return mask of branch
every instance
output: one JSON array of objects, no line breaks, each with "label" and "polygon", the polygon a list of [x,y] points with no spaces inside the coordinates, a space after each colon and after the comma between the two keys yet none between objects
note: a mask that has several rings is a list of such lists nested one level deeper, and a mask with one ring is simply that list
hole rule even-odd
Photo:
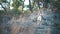
[{"label": "branch", "polygon": [[6,11],[6,10],[5,6],[4,8],[1,2],[0,4],[5,11]]}]

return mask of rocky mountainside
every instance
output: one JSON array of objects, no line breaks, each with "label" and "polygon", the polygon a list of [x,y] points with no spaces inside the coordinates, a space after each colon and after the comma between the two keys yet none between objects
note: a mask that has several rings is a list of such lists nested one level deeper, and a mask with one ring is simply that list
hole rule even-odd
[{"label": "rocky mountainside", "polygon": [[[14,16],[12,18],[10,16],[4,16],[3,21],[5,23],[5,27],[4,28],[6,29],[3,32],[4,32],[3,34],[53,34],[53,33],[56,33],[53,31],[55,27],[53,26],[54,25],[54,22],[53,21],[54,21],[54,18],[53,17],[54,17],[54,13],[53,12],[52,13],[50,9],[46,9],[46,10],[42,9],[34,12],[30,14],[25,16],[25,15],[24,16],[21,15],[20,16]],[[40,18],[40,20],[38,20],[38,16]],[[40,17],[39,16],[40,16]]]}]

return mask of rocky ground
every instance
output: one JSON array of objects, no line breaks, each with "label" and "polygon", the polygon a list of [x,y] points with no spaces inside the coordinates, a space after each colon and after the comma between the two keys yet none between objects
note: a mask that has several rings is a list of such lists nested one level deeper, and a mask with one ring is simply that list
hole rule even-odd
[{"label": "rocky ground", "polygon": [[[34,12],[30,14],[25,16],[26,15],[22,16],[22,15],[15,17],[9,18],[11,17],[5,16],[6,17],[4,21],[6,26],[6,31],[5,29],[3,34],[54,34],[52,32],[53,30],[51,29],[55,28],[52,26],[54,25],[53,20],[53,15],[54,17],[53,11],[52,13],[50,9],[45,9],[47,10],[41,9],[43,10],[39,10]],[[36,19],[40,16],[40,20]]]}]

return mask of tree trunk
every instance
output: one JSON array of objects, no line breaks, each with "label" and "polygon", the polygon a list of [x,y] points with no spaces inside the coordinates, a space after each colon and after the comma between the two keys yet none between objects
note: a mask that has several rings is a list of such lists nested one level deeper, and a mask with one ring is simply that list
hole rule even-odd
[{"label": "tree trunk", "polygon": [[32,11],[31,0],[29,0],[29,8],[32,13]]}]

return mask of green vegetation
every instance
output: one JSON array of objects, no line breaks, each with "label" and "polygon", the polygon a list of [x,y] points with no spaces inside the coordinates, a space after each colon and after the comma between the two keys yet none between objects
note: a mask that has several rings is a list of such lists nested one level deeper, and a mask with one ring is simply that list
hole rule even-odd
[{"label": "green vegetation", "polygon": [[55,25],[56,29],[60,30],[60,21],[59,23],[55,23]]}]

